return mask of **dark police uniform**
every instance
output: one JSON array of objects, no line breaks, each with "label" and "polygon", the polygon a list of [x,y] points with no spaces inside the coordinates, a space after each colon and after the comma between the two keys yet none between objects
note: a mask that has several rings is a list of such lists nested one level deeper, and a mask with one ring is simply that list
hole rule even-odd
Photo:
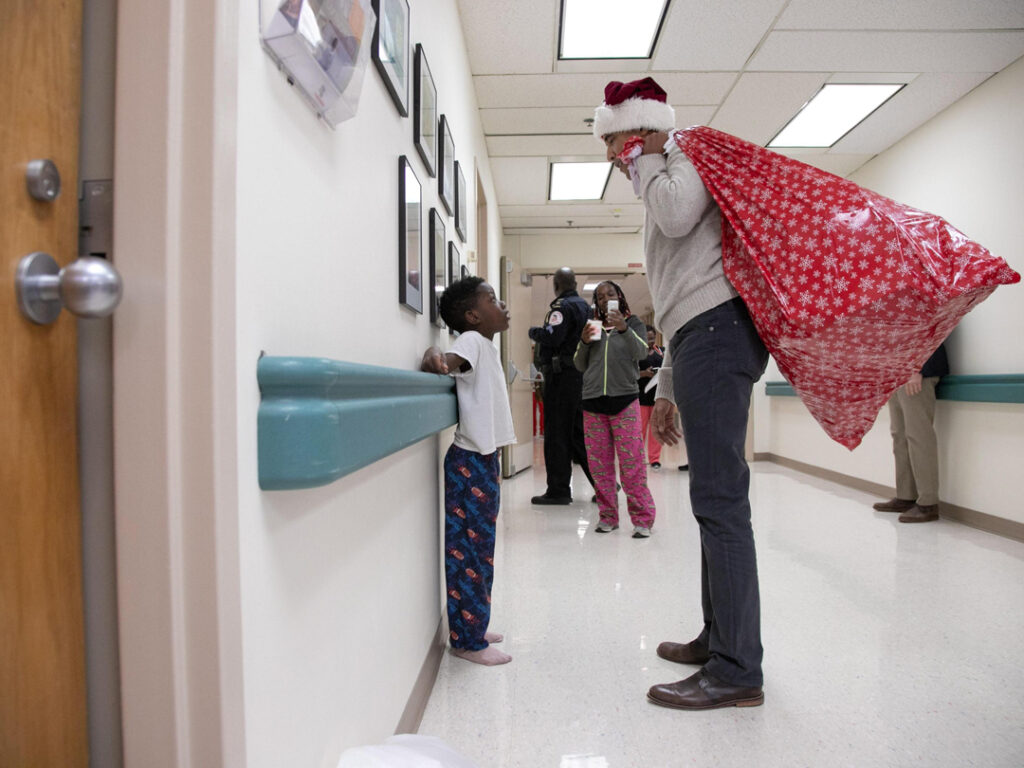
[{"label": "dark police uniform", "polygon": [[538,346],[539,368],[544,378],[544,407],[545,429],[544,452],[547,477],[547,489],[544,495],[550,498],[561,499],[571,498],[570,484],[573,461],[581,465],[588,479],[593,483],[587,459],[583,433],[582,398],[582,374],[573,365],[573,357],[583,329],[590,315],[590,308],[574,289],[561,293],[552,303],[542,326],[529,328],[529,336]]}]

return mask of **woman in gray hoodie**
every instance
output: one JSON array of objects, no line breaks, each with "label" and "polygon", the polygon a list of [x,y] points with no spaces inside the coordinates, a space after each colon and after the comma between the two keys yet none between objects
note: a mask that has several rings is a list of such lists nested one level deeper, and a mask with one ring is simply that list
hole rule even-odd
[{"label": "woman in gray hoodie", "polygon": [[640,319],[632,315],[622,289],[612,281],[599,283],[594,293],[596,322],[589,323],[584,328],[574,358],[575,367],[583,372],[583,390],[584,432],[588,461],[593,477],[600,517],[596,531],[604,534],[619,528],[614,456],[618,455],[621,483],[627,498],[627,509],[634,526],[633,538],[648,538],[655,518],[655,506],[646,481],[646,467],[638,394],[638,362],[647,358],[646,327]]}]

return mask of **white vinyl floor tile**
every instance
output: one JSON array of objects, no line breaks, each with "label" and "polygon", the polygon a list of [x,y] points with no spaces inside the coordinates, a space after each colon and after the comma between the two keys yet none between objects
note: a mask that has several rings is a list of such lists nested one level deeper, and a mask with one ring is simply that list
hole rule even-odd
[{"label": "white vinyl floor tile", "polygon": [[483,768],[673,768],[677,766],[891,766],[1017,768],[1024,766],[1024,544],[947,521],[915,525],[898,524],[896,516],[871,510],[875,497],[766,462],[752,463],[751,494],[760,573],[766,702],[763,707],[686,713],[649,704],[645,694],[650,685],[679,680],[697,670],[658,659],[654,648],[663,640],[689,641],[701,623],[698,531],[687,500],[687,474],[670,465],[648,477],[659,512],[651,539],[633,540],[622,493],[620,530],[596,535],[597,506],[589,502],[591,490],[578,467],[574,478],[577,500],[564,507],[532,507],[529,498],[545,489],[542,465],[502,483],[491,628],[507,636],[500,648],[514,657],[506,666],[487,668],[445,654],[419,733],[439,736]]}]

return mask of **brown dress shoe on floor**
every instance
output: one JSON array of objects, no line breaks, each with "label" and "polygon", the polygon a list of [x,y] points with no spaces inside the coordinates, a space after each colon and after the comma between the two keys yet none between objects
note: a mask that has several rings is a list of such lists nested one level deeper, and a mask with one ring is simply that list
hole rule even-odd
[{"label": "brown dress shoe on floor", "polygon": [[688,643],[662,642],[658,646],[656,652],[659,657],[677,663],[703,665],[711,658],[708,649],[696,641],[692,641]]},{"label": "brown dress shoe on floor", "polygon": [[730,685],[719,680],[701,670],[685,680],[670,684],[655,685],[648,691],[648,700],[661,706],[687,710],[703,710],[733,706],[742,707],[760,706],[764,703],[763,687],[747,687]]},{"label": "brown dress shoe on floor", "polygon": [[915,500],[906,500],[894,498],[888,501],[873,503],[873,510],[885,512],[906,512],[913,508],[916,504]]},{"label": "brown dress shoe on floor", "polygon": [[917,523],[933,521],[939,519],[938,510],[938,504],[933,505],[914,505],[914,507],[900,515],[898,519],[900,523]]}]

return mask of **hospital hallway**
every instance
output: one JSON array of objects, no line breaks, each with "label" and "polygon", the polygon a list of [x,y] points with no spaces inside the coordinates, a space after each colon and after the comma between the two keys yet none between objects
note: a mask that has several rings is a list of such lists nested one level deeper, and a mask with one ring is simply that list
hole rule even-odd
[{"label": "hospital hallway", "polygon": [[1024,544],[943,519],[926,525],[898,524],[896,515],[873,511],[874,496],[761,460],[751,464],[751,496],[761,586],[765,705],[690,713],[658,707],[645,700],[650,685],[679,680],[697,670],[657,658],[659,641],[691,641],[701,625],[699,533],[687,497],[688,475],[672,464],[648,475],[658,514],[651,539],[633,539],[620,491],[620,530],[596,535],[597,508],[582,472],[575,467],[575,501],[567,507],[531,507],[530,497],[545,488],[542,463],[502,483],[491,629],[506,634],[501,649],[513,656],[511,664],[485,668],[445,654],[418,733],[439,736],[483,768],[669,768],[677,766],[1024,766],[1024,671],[1020,662],[1024,622]]}]

